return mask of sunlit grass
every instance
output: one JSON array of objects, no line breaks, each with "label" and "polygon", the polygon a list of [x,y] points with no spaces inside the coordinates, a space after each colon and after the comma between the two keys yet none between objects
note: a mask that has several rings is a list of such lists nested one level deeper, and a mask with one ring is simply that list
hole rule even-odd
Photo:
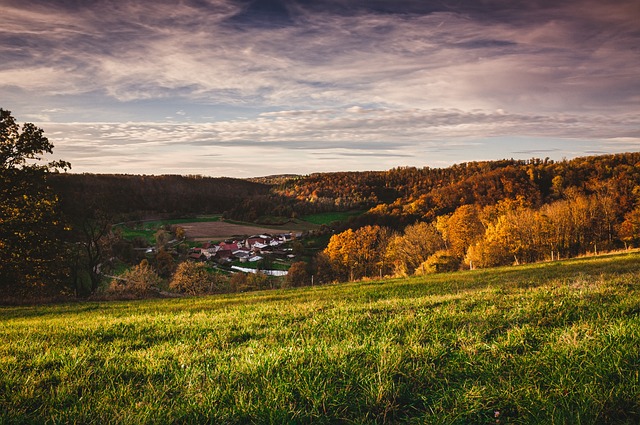
[{"label": "sunlit grass", "polygon": [[634,254],[406,279],[201,298],[0,308],[0,423],[248,423],[496,423],[637,423],[640,419],[640,303],[639,285],[640,254]]}]

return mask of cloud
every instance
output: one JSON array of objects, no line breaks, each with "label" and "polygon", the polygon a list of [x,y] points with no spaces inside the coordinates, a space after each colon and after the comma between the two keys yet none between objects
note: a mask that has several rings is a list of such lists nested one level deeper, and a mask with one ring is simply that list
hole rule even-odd
[{"label": "cloud", "polygon": [[[375,104],[396,107],[436,107],[528,109],[534,102],[546,109],[579,110],[615,100],[627,105],[631,94],[615,87],[627,87],[640,63],[640,59],[627,48],[637,42],[638,35],[629,25],[629,17],[590,2],[594,9],[610,13],[586,13],[574,3],[569,6],[526,11],[529,23],[516,19],[522,15],[511,13],[517,27],[506,20],[489,19],[491,8],[484,15],[464,2],[458,7],[421,8],[418,2],[408,2],[403,9],[413,14],[374,13],[393,9],[390,2],[367,8],[362,1],[346,15],[344,2],[324,2],[334,8],[325,13],[298,3],[217,1],[200,5],[188,2],[177,5],[161,2],[150,9],[142,3],[122,1],[116,5],[98,1],[93,8],[78,6],[73,13],[41,6],[30,11],[22,7],[9,7],[2,21],[14,38],[34,47],[28,61],[16,52],[4,52],[9,57],[0,74],[4,83],[55,94],[70,94],[99,91],[122,102],[178,96],[202,102],[263,106],[330,106],[350,104]],[[259,16],[272,16],[286,16],[287,25],[252,25]],[[31,74],[21,80],[19,72],[28,66]],[[606,79],[614,70],[620,79]]]},{"label": "cloud", "polygon": [[[605,150],[637,149],[640,88],[638,55],[640,7],[636,0],[617,0],[605,3],[594,0],[552,1],[452,1],[282,0],[198,0],[145,2],[136,0],[84,2],[5,1],[0,19],[0,96],[19,118],[46,123],[45,130],[54,129],[56,146],[84,171],[110,165],[137,172],[124,157],[158,170],[203,167],[199,157],[227,162],[224,171],[252,175],[266,158],[272,167],[327,167],[327,158],[344,161],[344,167],[385,166],[402,159],[446,161],[466,151],[503,153],[491,148],[493,138],[516,137],[551,140],[606,144]],[[546,150],[527,146],[516,149],[516,154]],[[246,148],[247,161],[234,160],[240,148]],[[572,152],[584,152],[593,148],[572,148]],[[569,153],[562,145],[552,152]]]},{"label": "cloud", "polygon": [[[133,123],[48,123],[44,126],[58,156],[71,161],[75,171],[86,171],[92,167],[104,171],[141,172],[161,174],[187,163],[190,171],[202,174],[224,175],[224,170],[243,177],[257,176],[256,169],[297,172],[328,171],[327,161],[332,162],[331,169],[387,169],[399,165],[441,165],[455,163],[454,156],[474,152],[482,159],[541,155],[558,158],[586,154],[597,147],[605,151],[636,150],[640,145],[640,118],[631,114],[618,119],[595,115],[531,116],[500,111],[488,113],[482,111],[468,112],[454,109],[408,110],[351,108],[315,111],[310,110],[271,112],[252,118],[202,123],[137,122]],[[536,148],[522,149],[524,137]],[[237,164],[231,170],[227,163]],[[210,160],[217,162],[209,168]],[[200,165],[198,170],[193,169],[194,164]],[[135,161],[129,164],[123,158]]]}]

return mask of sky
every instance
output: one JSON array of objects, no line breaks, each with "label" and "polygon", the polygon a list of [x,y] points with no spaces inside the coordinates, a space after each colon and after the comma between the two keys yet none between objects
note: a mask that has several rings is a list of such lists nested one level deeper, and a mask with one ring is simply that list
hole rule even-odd
[{"label": "sky", "polygon": [[0,0],[0,108],[11,111],[18,122],[35,122],[55,146],[53,158],[69,161],[75,173],[171,174],[240,177],[337,171],[387,170],[398,166],[443,167],[462,162],[511,158],[565,158],[640,150],[640,2],[636,0],[159,0]]}]

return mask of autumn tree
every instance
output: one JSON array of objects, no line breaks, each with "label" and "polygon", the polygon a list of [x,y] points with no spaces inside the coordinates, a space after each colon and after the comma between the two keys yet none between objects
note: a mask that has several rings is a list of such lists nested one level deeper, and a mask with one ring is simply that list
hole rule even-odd
[{"label": "autumn tree", "polygon": [[533,262],[542,259],[545,239],[541,220],[537,211],[528,208],[518,207],[504,212],[493,223],[489,223],[483,237],[468,249],[465,260],[469,264],[479,267],[486,267],[516,263]]},{"label": "autumn tree", "polygon": [[308,266],[306,262],[302,261],[298,261],[293,263],[289,269],[286,278],[286,285],[290,287],[298,287],[308,285],[310,284],[310,276],[307,270]]},{"label": "autumn tree", "polygon": [[365,226],[356,230],[349,229],[341,233],[332,236],[327,247],[324,251],[328,257],[333,269],[339,278],[352,280],[368,276],[376,275],[384,266],[384,254],[389,236],[388,230],[379,226]]},{"label": "autumn tree", "polygon": [[165,278],[169,277],[173,274],[177,267],[174,259],[172,255],[163,248],[158,251],[155,258],[156,269],[157,269],[159,275]]},{"label": "autumn tree", "polygon": [[[80,219],[73,226],[72,231],[75,237],[76,245],[74,272],[74,286],[77,295],[83,295],[97,291],[102,281],[102,274],[106,269],[106,261],[110,258],[111,250],[114,239],[112,232],[112,218],[101,209],[90,206],[84,206]],[[85,272],[89,278],[89,286],[88,289],[82,280],[76,278]]]},{"label": "autumn tree", "polygon": [[44,288],[58,285],[62,283],[67,273],[63,256],[64,248],[62,241],[65,229],[58,207],[58,198],[48,184],[47,178],[50,173],[69,168],[69,164],[63,161],[43,162],[43,155],[52,154],[53,146],[44,135],[43,130],[30,123],[19,126],[9,111],[0,108],[0,286],[5,294],[20,296],[26,293],[40,293]]},{"label": "autumn tree", "polygon": [[156,232],[154,236],[156,244],[156,249],[159,250],[164,249],[170,240],[171,238],[171,234],[166,230],[161,228]]},{"label": "autumn tree", "polygon": [[463,259],[469,247],[477,242],[484,235],[485,229],[480,218],[479,208],[474,205],[464,205],[456,209],[456,210],[451,216],[439,216],[436,225],[441,233],[451,254],[459,259]]},{"label": "autumn tree", "polygon": [[175,225],[177,226],[172,226],[172,232],[174,233],[175,237],[178,241],[183,241],[186,237],[186,230],[181,226],[179,226]]},{"label": "autumn tree", "polygon": [[267,275],[260,271],[255,272],[257,273],[250,273],[248,274],[246,282],[248,289],[253,290],[274,289],[274,283],[272,279]]},{"label": "autumn tree", "polygon": [[447,272],[452,272],[459,269],[460,263],[458,259],[454,257],[446,250],[439,250],[430,256],[415,269],[414,274],[418,275]]},{"label": "autumn tree", "polygon": [[545,205],[540,209],[540,217],[545,229],[545,244],[550,254],[551,260],[556,260],[569,255],[570,256],[574,232],[573,231],[573,222],[571,215],[570,202],[563,200]]},{"label": "autumn tree", "polygon": [[625,215],[624,220],[618,227],[618,234],[620,238],[623,242],[627,248],[631,245],[637,244],[640,240],[640,205],[631,211],[630,211]]},{"label": "autumn tree", "polygon": [[186,261],[179,264],[175,273],[169,285],[170,289],[174,291],[191,295],[198,295],[207,293],[224,292],[228,291],[228,282],[226,278],[209,271],[205,263],[201,263]]},{"label": "autumn tree", "polygon": [[437,251],[444,248],[444,240],[434,225],[430,223],[420,222],[406,227],[402,235],[395,235],[391,237],[387,246],[385,257],[388,263],[393,264],[394,272],[398,275],[404,275],[413,273],[416,268],[424,262]]},{"label": "autumn tree", "polygon": [[243,272],[236,272],[231,276],[229,284],[230,284],[230,288],[232,292],[244,292],[250,289],[249,288],[247,283],[248,281],[248,274]]},{"label": "autumn tree", "polygon": [[618,222],[609,205],[612,200],[608,197],[602,197],[594,195],[589,196],[572,190],[566,190],[567,198],[541,207],[541,219],[545,222],[547,235],[546,244],[552,252],[556,251],[555,258],[573,256],[587,252],[591,249],[596,253],[604,248],[608,249],[614,246],[614,229],[618,226]]},{"label": "autumn tree", "polygon": [[146,295],[152,288],[156,287],[163,281],[152,268],[146,259],[141,261],[138,265],[131,268],[118,277],[112,280],[108,288],[108,293],[120,295],[134,295],[139,297]]},{"label": "autumn tree", "polygon": [[335,276],[332,265],[331,260],[328,255],[325,251],[321,251],[313,257],[313,260],[310,268],[311,270],[313,280],[314,278],[314,283],[321,284],[331,283],[335,280]]}]

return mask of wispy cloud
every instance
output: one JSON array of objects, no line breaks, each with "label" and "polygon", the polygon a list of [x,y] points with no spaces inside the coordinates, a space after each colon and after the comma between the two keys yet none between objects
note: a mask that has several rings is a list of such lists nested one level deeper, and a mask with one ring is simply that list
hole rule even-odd
[{"label": "wispy cloud", "polygon": [[[208,123],[85,123],[47,124],[57,155],[76,158],[75,171],[90,171],[91,167],[102,170],[116,170],[123,157],[135,159],[137,168],[148,173],[167,173],[181,163],[199,164],[199,173],[218,175],[242,157],[244,169],[233,168],[234,175],[249,177],[266,167],[286,172],[287,167],[302,173],[328,169],[339,170],[348,165],[355,169],[374,169],[389,168],[399,165],[439,165],[444,157],[450,158],[452,151],[467,155],[473,152],[481,159],[540,155],[560,158],[575,155],[575,140],[593,140],[582,154],[586,154],[594,146],[601,146],[606,151],[632,150],[640,145],[640,118],[636,115],[628,115],[615,119],[597,115],[530,116],[496,111],[492,113],[440,109],[434,110],[399,110],[354,107],[344,110],[293,110],[264,113],[253,119],[241,119]],[[536,141],[536,149],[518,149],[519,143],[505,144],[492,142],[492,138],[503,139],[517,133],[520,139],[551,140],[557,146],[544,148]],[[328,168],[326,162],[331,159],[337,162]],[[216,158],[218,162],[211,164],[207,158]],[[127,163],[121,172],[125,172],[131,164]]]},{"label": "wispy cloud", "polygon": [[[72,156],[71,162],[83,163],[93,152],[126,149],[136,153],[152,145],[169,149],[222,149],[244,145],[276,152],[281,156],[318,168],[317,149],[348,149],[334,158],[360,155],[363,166],[382,163],[370,161],[385,143],[389,160],[423,156],[426,148],[494,137],[537,137],[567,140],[626,140],[617,146],[636,148],[640,107],[639,3],[634,0],[620,0],[604,3],[594,0],[511,2],[508,8],[499,1],[482,2],[362,1],[325,0],[316,2],[212,0],[150,3],[139,1],[52,2],[29,0],[5,2],[0,19],[0,92],[4,107],[15,111],[18,118],[47,123],[45,130],[63,131],[56,145]],[[113,163],[120,163],[121,155],[113,151]],[[153,162],[160,168],[162,151]],[[198,161],[184,159],[185,168]],[[527,146],[517,152],[533,151]]]}]

